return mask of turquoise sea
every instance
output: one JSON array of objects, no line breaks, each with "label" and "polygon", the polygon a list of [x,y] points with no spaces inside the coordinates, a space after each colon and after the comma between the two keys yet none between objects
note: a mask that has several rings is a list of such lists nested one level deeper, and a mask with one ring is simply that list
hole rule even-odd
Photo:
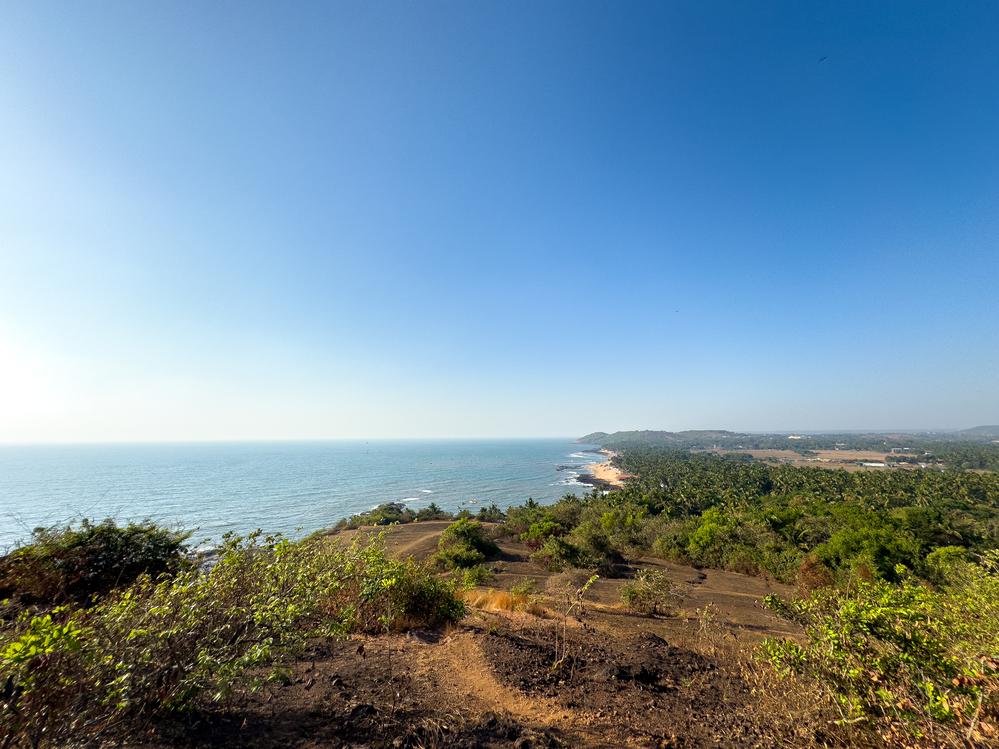
[{"label": "turquoise sea", "polygon": [[385,502],[405,502],[417,510],[433,502],[445,510],[476,509],[494,502],[503,509],[531,498],[549,504],[566,494],[589,490],[576,479],[586,472],[581,466],[603,461],[604,457],[589,451],[596,446],[574,444],[568,439],[434,441],[430,440],[11,446],[0,446],[0,553],[29,538],[32,528],[64,524],[84,518],[100,520],[111,516],[120,522],[145,519],[197,531],[191,540],[218,539],[226,532],[246,533],[258,529],[299,537]]}]

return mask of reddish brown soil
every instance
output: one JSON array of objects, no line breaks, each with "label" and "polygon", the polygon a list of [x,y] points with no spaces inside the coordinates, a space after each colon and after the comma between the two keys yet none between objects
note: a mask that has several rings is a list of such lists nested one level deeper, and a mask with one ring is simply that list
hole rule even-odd
[{"label": "reddish brown soil", "polygon": [[[621,568],[624,575],[638,566],[656,566],[670,573],[682,598],[674,616],[653,618],[630,614],[621,604],[620,591],[627,579],[600,579],[585,593],[583,607],[564,618],[565,590],[575,590],[588,576],[581,572],[553,576],[531,564],[522,543],[505,539],[490,587],[500,590],[531,580],[553,618],[540,618],[520,612],[473,612],[461,625],[437,632],[416,632],[388,637],[359,637],[346,642],[317,642],[292,669],[293,677],[287,684],[275,683],[213,711],[192,714],[185,725],[158,726],[149,736],[149,745],[180,747],[464,747],[529,749],[535,747],[754,747],[774,744],[741,670],[743,649],[767,635],[793,634],[793,630],[764,611],[758,600],[776,587],[762,580],[729,573],[680,567],[649,559]],[[400,556],[424,557],[436,549],[436,537],[448,523],[423,523],[396,527],[387,538],[387,548]],[[556,667],[556,637],[562,662]]]}]

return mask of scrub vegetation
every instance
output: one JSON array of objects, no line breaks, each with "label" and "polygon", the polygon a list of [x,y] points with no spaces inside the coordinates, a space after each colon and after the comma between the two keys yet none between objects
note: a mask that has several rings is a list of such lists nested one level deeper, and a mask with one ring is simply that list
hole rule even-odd
[{"label": "scrub vegetation", "polygon": [[[582,746],[605,730],[640,747],[681,744],[677,720],[693,705],[711,705],[698,723],[684,724],[692,745],[741,746],[987,747],[999,744],[999,476],[989,472],[925,469],[851,473],[645,446],[624,450],[612,459],[630,477],[619,491],[566,495],[550,507],[533,502],[452,515],[433,505],[418,512],[392,503],[296,543],[280,537],[227,537],[211,559],[190,552],[187,534],[146,523],[120,527],[110,522],[36,531],[31,542],[0,560],[0,747],[96,746],[127,742],[248,704],[248,696],[277,684],[310,689],[316,678],[303,682],[300,664],[351,638],[322,698],[340,722],[329,723],[340,746],[515,746],[525,727],[483,716],[448,717],[418,699],[451,688],[459,705],[479,678],[503,705],[518,707],[515,690],[551,704],[552,713],[583,708],[607,723],[560,740],[558,730],[529,735],[541,746]],[[762,634],[745,644],[715,636],[724,613],[707,599],[693,613],[685,600],[704,572],[709,569],[771,593],[758,596],[783,628],[755,623]],[[482,644],[459,640],[447,653],[404,656],[398,633],[417,629],[416,643],[436,642],[457,622]],[[365,525],[406,528],[400,548],[425,548],[423,562],[387,556],[385,538],[346,529]],[[358,683],[345,692],[340,672],[383,685],[389,701],[376,710]],[[410,714],[399,712],[414,671],[437,663],[436,676],[412,691]],[[382,666],[363,665],[375,638],[384,641]],[[546,579],[545,593],[531,594],[538,579]]]},{"label": "scrub vegetation", "polygon": [[497,545],[487,536],[485,528],[479,522],[471,522],[466,518],[462,518],[444,530],[440,537],[437,554],[432,557],[440,567],[448,569],[462,568],[468,570],[480,567],[484,562],[496,559],[501,555]]},{"label": "scrub vegetation", "polygon": [[101,596],[113,589],[129,585],[141,575],[155,576],[178,573],[190,564],[183,554],[190,533],[161,528],[149,522],[120,526],[109,520],[97,525],[85,520],[76,527],[34,529],[31,543],[0,559],[0,598],[14,598],[24,604],[42,602],[87,604],[92,598]]},{"label": "scrub vegetation", "polygon": [[[256,534],[246,537],[227,536],[210,570],[183,561],[183,546],[173,547],[165,562],[91,598],[85,607],[72,602],[56,606],[42,604],[36,587],[31,587],[30,605],[6,600],[0,660],[0,743],[4,746],[98,745],[143,731],[166,716],[185,713],[201,702],[224,702],[240,691],[256,689],[264,682],[290,679],[289,665],[312,638],[342,639],[359,632],[381,633],[447,624],[464,618],[465,606],[454,583],[439,577],[429,567],[387,558],[379,542],[358,542],[346,547],[317,538],[299,542]],[[48,559],[65,547],[77,549],[79,539],[92,537],[93,525],[36,534],[36,541],[4,560],[17,583],[24,577],[24,560]],[[71,581],[89,570],[80,560],[90,558],[96,574],[127,565],[75,555]],[[159,538],[159,532],[147,525],[140,528],[145,535]],[[47,604],[66,599],[63,585]],[[103,523],[100,536],[115,533],[112,523]],[[135,537],[134,528],[119,529],[119,536]]]},{"label": "scrub vegetation", "polygon": [[654,550],[657,556],[680,563],[773,577],[780,582],[808,586],[834,582],[844,585],[861,578],[900,582],[899,565],[915,578],[934,584],[942,581],[933,553],[968,558],[999,547],[999,475],[993,473],[943,472],[932,470],[857,473],[791,466],[775,466],[715,455],[645,448],[625,451],[614,460],[631,478],[620,492],[568,495],[549,508],[529,503],[508,511],[507,531],[544,539],[541,547],[560,562],[611,569],[616,560]]},{"label": "scrub vegetation", "polygon": [[[986,745],[999,739],[999,474],[929,470],[859,473],[757,463],[749,459],[644,447],[625,450],[613,460],[631,478],[620,492],[567,496],[550,508],[526,504],[508,512],[508,531],[539,547],[540,563],[613,569],[616,561],[649,553],[677,563],[767,577],[797,587],[798,595],[767,597],[770,610],[804,628],[806,642],[771,639],[763,643],[759,657],[785,679],[811,680],[826,691],[839,712],[838,724],[869,728],[869,740],[902,746]],[[621,591],[626,604],[638,610],[669,606],[670,583],[641,571]]]}]

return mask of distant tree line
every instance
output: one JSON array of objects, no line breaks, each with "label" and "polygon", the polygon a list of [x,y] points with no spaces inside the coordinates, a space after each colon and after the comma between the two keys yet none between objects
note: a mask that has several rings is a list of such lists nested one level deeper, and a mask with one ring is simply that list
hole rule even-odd
[{"label": "distant tree line", "polygon": [[726,456],[647,448],[625,450],[613,459],[616,465],[633,476],[619,492],[567,495],[550,507],[530,502],[509,509],[497,532],[518,536],[535,550],[535,561],[554,570],[569,566],[598,567],[610,575],[624,557],[652,552],[673,561],[752,574],[769,574],[784,582],[812,585],[850,578],[898,580],[898,564],[925,581],[939,580],[940,560],[970,559],[987,550],[999,548],[999,475],[928,470],[858,473],[789,465],[770,465],[749,461],[744,455]]},{"label": "distant tree line", "polygon": [[463,509],[456,513],[445,511],[433,502],[425,508],[416,511],[402,503],[394,502],[380,505],[373,510],[361,513],[339,521],[334,527],[334,531],[359,528],[367,526],[383,526],[399,523],[403,524],[422,521],[453,521],[465,519],[488,522],[498,522],[505,518],[503,511],[493,503],[489,506],[480,508],[476,514],[467,509]]},{"label": "distant tree line", "polygon": [[[618,432],[611,435],[596,433],[586,436],[602,447],[617,451],[654,448],[662,450],[688,451],[693,450],[787,450],[806,456],[814,456],[817,450],[848,450],[882,452],[907,448],[915,453],[931,453],[931,460],[918,461],[943,463],[951,470],[966,470],[971,469],[999,471],[999,445],[990,434],[978,435],[957,432],[950,436],[935,434],[857,434],[801,435],[745,434],[723,431],[702,431],[680,432],[644,431]],[[897,453],[890,458],[895,462],[906,462],[909,458]]]}]

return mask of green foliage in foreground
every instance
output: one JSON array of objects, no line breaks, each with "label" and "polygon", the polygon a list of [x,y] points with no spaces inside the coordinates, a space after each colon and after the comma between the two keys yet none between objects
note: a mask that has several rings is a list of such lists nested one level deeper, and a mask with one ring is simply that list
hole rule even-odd
[{"label": "green foliage in foreground", "polygon": [[784,674],[804,674],[823,683],[840,708],[843,722],[865,721],[876,727],[885,739],[893,740],[904,733],[957,744],[960,739],[980,741],[999,736],[999,554],[991,554],[982,565],[965,562],[944,562],[951,585],[942,592],[908,581],[896,585],[885,581],[861,582],[845,591],[822,590],[805,599],[787,600],[771,596],[765,601],[775,612],[803,626],[809,641],[802,646],[792,641],[767,640],[763,645],[763,655]]},{"label": "green foliage in foreground", "polygon": [[114,588],[129,585],[141,575],[157,576],[176,573],[185,566],[186,541],[190,533],[158,527],[149,521],[120,527],[110,518],[97,525],[85,519],[77,527],[51,528],[36,528],[32,535],[32,541],[0,559],[0,598],[14,598],[26,604],[38,602],[63,603],[73,601],[86,604],[93,596],[102,596]]},{"label": "green foliage in foreground", "polygon": [[319,540],[294,543],[274,537],[261,541],[258,533],[247,538],[227,537],[217,564],[209,572],[187,569],[158,581],[144,575],[130,586],[110,594],[89,609],[59,608],[44,616],[24,615],[0,636],[0,682],[8,684],[0,698],[0,746],[95,745],[143,728],[155,717],[191,706],[198,699],[224,700],[238,689],[253,688],[263,680],[289,678],[285,667],[310,637],[343,637],[354,631],[380,632],[452,622],[464,617],[465,608],[453,585],[422,566],[388,560],[379,544],[357,543],[347,548]]}]

